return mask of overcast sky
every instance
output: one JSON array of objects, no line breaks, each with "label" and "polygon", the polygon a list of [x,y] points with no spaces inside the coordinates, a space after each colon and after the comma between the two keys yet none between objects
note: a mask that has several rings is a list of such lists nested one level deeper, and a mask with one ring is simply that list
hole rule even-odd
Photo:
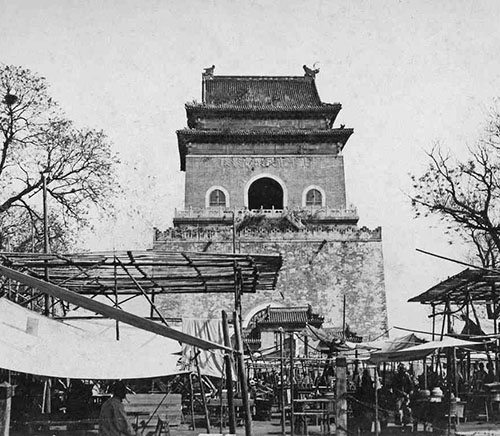
[{"label": "overcast sky", "polygon": [[426,328],[430,325],[420,307],[405,301],[462,268],[415,252],[415,247],[463,259],[463,248],[449,244],[441,229],[431,228],[428,221],[415,220],[405,193],[410,188],[409,173],[423,171],[425,152],[438,140],[459,154],[476,140],[489,109],[500,94],[500,1],[333,1],[262,1],[44,0],[0,0],[2,21],[0,33],[0,61],[29,68],[47,78],[54,98],[78,125],[104,129],[124,161],[120,176],[128,196],[119,205],[117,221],[100,224],[83,246],[91,250],[150,248],[153,240],[152,227],[169,228],[174,209],[183,207],[183,175],[180,170],[175,130],[186,126],[184,102],[201,98],[201,69],[214,64],[219,75],[303,75],[302,65],[317,62],[321,70],[316,82],[323,102],[342,102],[343,108],[336,122],[355,129],[344,151],[348,198],[358,209],[361,225],[383,228],[385,269],[390,325]]}]

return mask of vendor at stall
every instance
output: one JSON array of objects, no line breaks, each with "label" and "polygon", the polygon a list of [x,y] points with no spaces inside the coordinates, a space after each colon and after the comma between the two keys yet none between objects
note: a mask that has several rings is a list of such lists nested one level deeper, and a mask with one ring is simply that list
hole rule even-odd
[{"label": "vendor at stall", "polygon": [[104,403],[101,409],[99,420],[99,436],[134,436],[135,434],[127,419],[126,413],[122,402],[126,397],[127,387],[123,382],[119,381],[113,385],[112,390],[113,396]]},{"label": "vendor at stall", "polygon": [[395,397],[395,418],[396,424],[406,424],[409,419],[409,399],[414,387],[413,381],[407,369],[403,364],[399,364],[398,370],[393,379],[392,387]]}]

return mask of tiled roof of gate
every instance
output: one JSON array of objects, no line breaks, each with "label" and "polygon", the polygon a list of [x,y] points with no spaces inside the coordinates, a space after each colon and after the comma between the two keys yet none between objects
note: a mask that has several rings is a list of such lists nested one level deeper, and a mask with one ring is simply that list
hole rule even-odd
[{"label": "tiled roof of gate", "polygon": [[330,104],[322,103],[319,97],[314,80],[310,77],[298,76],[213,76],[204,78],[204,98],[202,104],[188,104],[187,107],[196,107],[208,109],[255,110],[282,110],[286,111],[295,110],[330,110],[339,108],[339,104]]},{"label": "tiled roof of gate", "polygon": [[261,325],[264,324],[299,324],[316,323],[321,324],[324,318],[314,313],[313,313],[310,306],[306,306],[302,307],[293,307],[289,308],[275,307],[269,307],[265,317],[257,323]]}]

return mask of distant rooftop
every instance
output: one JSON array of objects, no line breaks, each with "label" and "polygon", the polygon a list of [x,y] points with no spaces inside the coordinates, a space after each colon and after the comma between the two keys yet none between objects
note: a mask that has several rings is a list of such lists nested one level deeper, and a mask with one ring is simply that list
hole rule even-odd
[{"label": "distant rooftop", "polygon": [[273,307],[269,306],[266,311],[265,315],[262,319],[258,321],[258,325],[283,325],[287,324],[302,325],[310,324],[319,327],[323,322],[323,317],[313,312],[311,306],[293,307]]}]

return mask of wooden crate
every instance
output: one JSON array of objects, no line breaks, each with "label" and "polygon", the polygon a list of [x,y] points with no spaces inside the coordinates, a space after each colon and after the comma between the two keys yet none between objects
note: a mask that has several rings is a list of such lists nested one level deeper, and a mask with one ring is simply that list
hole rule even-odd
[{"label": "wooden crate", "polygon": [[169,426],[176,426],[181,424],[182,420],[182,415],[181,394],[168,394],[165,398],[165,394],[128,394],[126,399],[123,401],[125,410],[128,416],[139,422],[150,420],[148,427],[152,427],[156,426],[158,416],[167,422]]}]

